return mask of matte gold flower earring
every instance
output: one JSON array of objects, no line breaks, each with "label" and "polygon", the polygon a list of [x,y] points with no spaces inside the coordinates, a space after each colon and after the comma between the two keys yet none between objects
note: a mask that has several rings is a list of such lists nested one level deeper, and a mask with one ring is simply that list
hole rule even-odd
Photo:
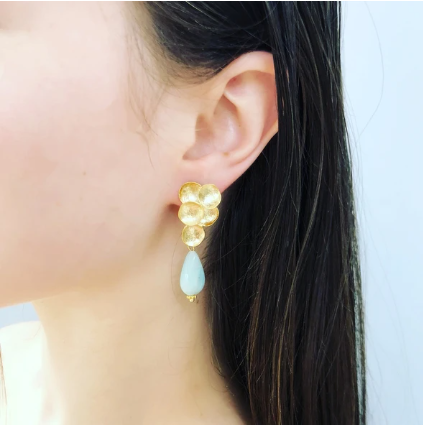
[{"label": "matte gold flower earring", "polygon": [[212,184],[206,184],[202,186],[195,182],[187,182],[179,189],[179,198],[182,203],[178,212],[178,217],[185,225],[182,231],[182,241],[188,246],[189,252],[186,257],[182,269],[180,279],[180,284],[182,291],[186,294],[189,301],[194,302],[198,293],[202,292],[205,282],[205,276],[203,267],[200,259],[198,255],[195,251],[195,247],[202,243],[205,237],[205,232],[203,228],[210,226],[218,219],[219,213],[217,207],[221,201],[221,194],[218,188]]}]

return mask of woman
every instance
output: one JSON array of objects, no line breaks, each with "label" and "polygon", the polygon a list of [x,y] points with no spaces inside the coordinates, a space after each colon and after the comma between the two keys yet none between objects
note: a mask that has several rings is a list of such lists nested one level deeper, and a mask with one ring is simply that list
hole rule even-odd
[{"label": "woman", "polygon": [[[0,296],[1,307],[31,301],[40,320],[3,328],[1,339],[5,392],[2,416],[11,424],[365,424],[365,371],[363,319],[350,160],[343,106],[340,49],[340,4],[329,2],[241,2],[0,3],[1,30],[0,131],[1,157],[0,182],[2,198]],[[181,240],[182,229],[191,220],[180,213],[185,202],[179,192],[188,183],[197,183],[197,197],[202,186],[211,184],[220,203],[212,225],[197,228],[207,236],[202,243]],[[184,287],[184,276],[192,285],[193,274],[199,287],[191,291]],[[190,252],[194,265],[183,263]]]}]

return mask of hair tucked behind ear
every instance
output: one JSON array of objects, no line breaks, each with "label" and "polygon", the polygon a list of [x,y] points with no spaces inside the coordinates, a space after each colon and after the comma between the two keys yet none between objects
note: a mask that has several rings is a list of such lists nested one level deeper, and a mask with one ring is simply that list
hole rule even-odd
[{"label": "hair tucked behind ear", "polygon": [[210,232],[206,261],[206,285],[207,309],[216,361],[236,392],[247,422],[258,424],[365,424],[365,365],[362,303],[350,159],[344,115],[340,50],[340,4],[332,2],[147,2],[143,3],[151,21],[158,60],[172,76],[181,77],[188,73],[197,78],[208,78],[217,73],[239,55],[256,49],[273,53],[276,75],[279,130],[256,161],[223,195],[220,221]]}]

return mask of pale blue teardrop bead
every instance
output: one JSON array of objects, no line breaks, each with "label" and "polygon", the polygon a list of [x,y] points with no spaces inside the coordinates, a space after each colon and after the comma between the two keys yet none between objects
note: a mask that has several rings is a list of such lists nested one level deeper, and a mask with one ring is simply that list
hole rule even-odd
[{"label": "pale blue teardrop bead", "polygon": [[204,286],[205,282],[205,276],[203,267],[200,259],[198,255],[195,251],[189,251],[185,259],[182,269],[180,279],[180,285],[183,292],[187,295],[196,295],[201,292]]}]

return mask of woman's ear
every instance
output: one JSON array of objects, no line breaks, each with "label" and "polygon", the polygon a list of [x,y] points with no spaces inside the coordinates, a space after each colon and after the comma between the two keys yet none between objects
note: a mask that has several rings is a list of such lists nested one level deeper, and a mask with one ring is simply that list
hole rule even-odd
[{"label": "woman's ear", "polygon": [[195,181],[201,184],[214,183],[222,192],[247,170],[259,155],[265,146],[278,130],[278,122],[276,88],[273,58],[272,53],[261,51],[247,53],[237,58],[217,75],[201,87],[201,91],[198,95],[204,101],[197,104],[195,137],[191,145],[187,148],[179,165],[181,184],[188,181]]}]

